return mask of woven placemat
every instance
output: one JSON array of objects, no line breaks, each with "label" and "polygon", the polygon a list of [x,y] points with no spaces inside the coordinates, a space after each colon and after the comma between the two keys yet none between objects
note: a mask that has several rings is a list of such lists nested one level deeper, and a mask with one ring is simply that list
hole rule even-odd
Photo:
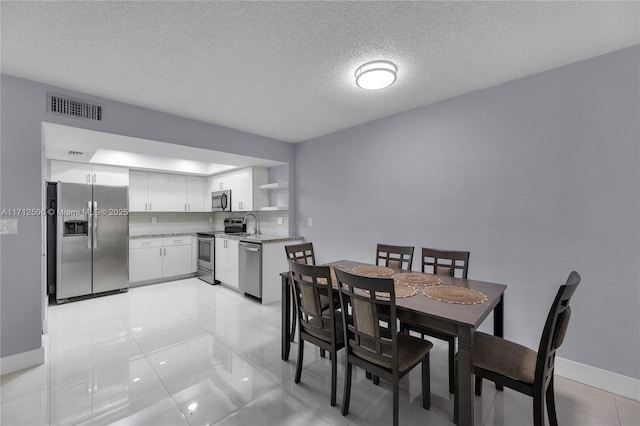
[{"label": "woven placemat", "polygon": [[439,277],[430,274],[416,273],[398,273],[393,276],[395,283],[400,283],[412,285],[420,285],[431,286],[440,284],[442,281]]},{"label": "woven placemat", "polygon": [[438,286],[428,286],[423,289],[423,294],[428,297],[443,302],[457,304],[463,304],[467,305],[483,303],[487,301],[487,296],[478,291],[464,287],[436,285]]},{"label": "woven placemat", "polygon": [[[332,263],[328,264],[324,264],[320,266],[329,266],[330,268],[332,283],[333,288],[338,288],[338,281],[335,273],[335,269],[338,269],[342,271],[348,271],[348,267],[339,264],[335,264]],[[322,283],[326,283],[325,279],[319,278],[318,282]]]},{"label": "woven placemat", "polygon": [[[403,298],[415,296],[418,292],[417,288],[409,284],[394,282],[395,296],[397,298]],[[379,297],[389,298],[389,293],[383,292],[376,292],[376,296]],[[369,291],[364,289],[365,293],[369,293]]]},{"label": "woven placemat", "polygon": [[378,277],[389,277],[393,275],[394,271],[390,268],[382,266],[368,265],[364,265],[358,266],[352,268],[353,273],[365,276]]}]

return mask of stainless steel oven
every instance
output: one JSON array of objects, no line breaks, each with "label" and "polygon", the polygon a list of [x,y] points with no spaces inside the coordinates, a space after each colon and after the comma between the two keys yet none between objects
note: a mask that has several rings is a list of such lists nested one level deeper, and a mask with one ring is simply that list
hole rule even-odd
[{"label": "stainless steel oven", "polygon": [[224,219],[224,231],[210,231],[197,233],[197,267],[198,265],[197,275],[200,279],[211,284],[216,284],[215,275],[215,235],[244,233],[246,230],[246,224],[243,218],[228,217]]}]

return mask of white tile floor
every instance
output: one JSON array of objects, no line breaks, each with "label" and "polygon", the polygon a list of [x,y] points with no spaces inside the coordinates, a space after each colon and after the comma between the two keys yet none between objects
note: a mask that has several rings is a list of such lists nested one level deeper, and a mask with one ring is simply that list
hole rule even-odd
[{"label": "white tile floor", "polygon": [[[222,286],[211,286],[195,278],[133,289],[126,293],[49,307],[49,334],[45,336],[46,360],[44,365],[3,376],[0,383],[1,425],[77,424],[212,425],[389,425],[391,421],[391,394],[386,382],[377,387],[365,379],[362,371],[355,370],[349,416],[340,415],[343,369],[339,369],[337,408],[329,405],[330,378],[328,361],[319,357],[317,348],[305,345],[305,366],[300,385],[293,384],[297,345],[293,344],[290,360],[284,363],[280,358],[280,304],[264,306]],[[557,377],[556,393],[559,423],[566,426],[601,425],[640,425],[640,403]],[[453,398],[447,391],[446,343],[434,340],[431,365],[432,408],[429,412],[421,408],[420,368],[415,369],[401,384],[400,407],[400,425],[452,425]],[[499,393],[485,381],[483,396],[476,399],[476,425],[532,425],[531,399],[508,389]]]}]

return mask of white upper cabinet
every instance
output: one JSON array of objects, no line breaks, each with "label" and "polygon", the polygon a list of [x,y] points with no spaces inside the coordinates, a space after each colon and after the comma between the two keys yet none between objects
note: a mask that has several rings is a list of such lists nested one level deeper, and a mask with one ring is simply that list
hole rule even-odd
[{"label": "white upper cabinet", "polygon": [[[205,177],[196,176],[187,176],[187,187],[186,191],[187,197],[187,203],[188,211],[211,211],[211,205],[207,210],[205,202]],[[206,197],[208,200],[211,197]]]},{"label": "white upper cabinet", "polygon": [[135,211],[179,212],[198,211],[206,211],[204,201],[205,178],[203,177],[138,171],[131,170],[130,175],[130,210]]},{"label": "white upper cabinet", "polygon": [[62,182],[93,184],[111,186],[129,186],[129,172],[127,168],[113,166],[95,165],[84,163],[80,163],[52,160],[51,163],[50,180]]},{"label": "white upper cabinet", "polygon": [[160,173],[154,173],[148,172],[148,191],[149,211],[168,211],[169,207],[169,195],[167,190],[168,186],[168,174]]},{"label": "white upper cabinet", "polygon": [[130,171],[129,207],[130,211],[168,211],[169,206],[168,183],[168,174],[136,171]]},{"label": "white upper cabinet", "polygon": [[223,190],[231,190],[231,211],[255,211],[267,206],[269,201],[268,196],[268,191],[259,187],[266,184],[268,179],[268,173],[266,168],[262,167],[248,167],[217,175],[212,177],[209,187],[209,192],[213,192]]},{"label": "white upper cabinet", "polygon": [[196,176],[174,175],[170,174],[168,179],[169,211],[204,211],[204,196],[205,178]]},{"label": "white upper cabinet", "polygon": [[187,195],[186,191],[187,185],[187,178],[183,175],[176,175],[170,174],[168,177],[168,210],[171,211],[181,211],[179,212],[187,211]]},{"label": "white upper cabinet", "polygon": [[129,211],[148,211],[148,173],[144,172],[130,170],[129,179],[130,183],[129,188]]}]

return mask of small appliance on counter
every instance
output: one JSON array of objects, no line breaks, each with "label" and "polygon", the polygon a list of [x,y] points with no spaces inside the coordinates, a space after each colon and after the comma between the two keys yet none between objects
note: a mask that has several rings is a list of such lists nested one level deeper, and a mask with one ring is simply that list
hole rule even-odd
[{"label": "small appliance on counter", "polygon": [[199,279],[211,284],[217,284],[215,277],[215,235],[226,234],[242,233],[246,232],[246,224],[242,218],[224,218],[224,231],[219,231],[201,232],[197,233],[198,245],[198,268],[197,275]]}]

